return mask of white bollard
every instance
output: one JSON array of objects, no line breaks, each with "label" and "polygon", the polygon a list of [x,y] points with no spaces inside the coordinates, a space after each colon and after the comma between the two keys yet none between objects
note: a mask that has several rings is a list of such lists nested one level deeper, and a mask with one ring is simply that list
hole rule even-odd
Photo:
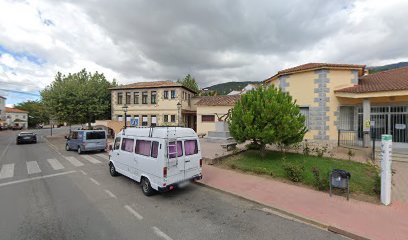
[{"label": "white bollard", "polygon": [[382,204],[387,205],[391,204],[391,184],[392,174],[391,170],[392,156],[392,135],[388,135],[384,134],[383,136],[382,134],[381,151],[382,155],[381,166],[381,200]]}]

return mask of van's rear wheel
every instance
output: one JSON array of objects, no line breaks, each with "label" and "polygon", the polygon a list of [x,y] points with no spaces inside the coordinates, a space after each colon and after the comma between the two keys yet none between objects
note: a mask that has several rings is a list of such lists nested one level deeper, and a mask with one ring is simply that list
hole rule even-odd
[{"label": "van's rear wheel", "polygon": [[80,146],[79,145],[77,150],[78,154],[82,154],[82,150]]},{"label": "van's rear wheel", "polygon": [[144,194],[144,195],[149,196],[153,195],[154,194],[154,190],[151,186],[150,182],[147,178],[143,177],[145,178],[142,178],[141,183],[142,190]]},{"label": "van's rear wheel", "polygon": [[68,144],[66,144],[65,150],[68,151],[70,151],[71,150]]},{"label": "van's rear wheel", "polygon": [[118,174],[116,171],[115,167],[114,167],[113,163],[110,163],[109,166],[110,175],[113,177],[117,176]]}]

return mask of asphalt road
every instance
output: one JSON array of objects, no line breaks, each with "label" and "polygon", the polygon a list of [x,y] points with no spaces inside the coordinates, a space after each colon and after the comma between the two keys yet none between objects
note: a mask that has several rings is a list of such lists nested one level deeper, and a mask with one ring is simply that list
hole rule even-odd
[{"label": "asphalt road", "polygon": [[[107,164],[107,155],[97,154],[78,155],[74,152],[65,152],[63,138],[52,139],[51,144],[41,136],[50,134],[50,129],[38,130],[39,141],[37,144],[15,145],[15,131],[0,131],[0,239],[93,239],[97,240],[108,239],[198,239],[269,239],[343,239],[343,237],[324,230],[263,211],[263,206],[194,184],[186,188],[163,194],[157,194],[151,197],[145,197],[141,191],[139,184],[123,176],[113,177],[109,175]],[[65,132],[67,128],[53,129],[55,135]]]}]

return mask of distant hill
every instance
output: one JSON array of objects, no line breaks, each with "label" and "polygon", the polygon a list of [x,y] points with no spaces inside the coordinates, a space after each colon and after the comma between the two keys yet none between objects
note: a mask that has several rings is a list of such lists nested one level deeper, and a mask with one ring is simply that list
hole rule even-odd
[{"label": "distant hill", "polygon": [[226,95],[230,92],[234,90],[236,91],[241,90],[246,86],[249,84],[258,84],[262,82],[244,81],[246,82],[229,82],[218,84],[205,88],[211,91],[216,91],[218,95]]},{"label": "distant hill", "polygon": [[398,63],[392,64],[380,66],[367,67],[367,68],[369,71],[369,73],[374,73],[388,70],[392,69],[396,69],[401,67],[405,67],[408,66],[408,62],[400,62]]}]

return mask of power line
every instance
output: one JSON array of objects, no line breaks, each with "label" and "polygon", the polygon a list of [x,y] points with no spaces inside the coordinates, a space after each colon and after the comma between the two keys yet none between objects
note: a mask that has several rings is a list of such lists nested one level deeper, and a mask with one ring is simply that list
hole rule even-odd
[{"label": "power line", "polygon": [[1,91],[4,91],[14,93],[23,94],[25,95],[38,96],[39,98],[40,94],[37,94],[28,92],[13,90],[0,88]]}]

